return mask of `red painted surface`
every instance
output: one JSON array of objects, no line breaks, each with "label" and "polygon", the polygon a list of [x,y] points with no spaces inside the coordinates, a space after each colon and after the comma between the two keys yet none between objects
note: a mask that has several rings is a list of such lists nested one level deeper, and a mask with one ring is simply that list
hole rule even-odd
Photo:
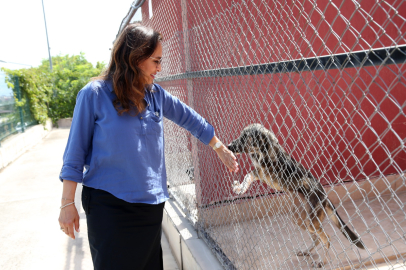
[{"label": "red painted surface", "polygon": [[[186,94],[186,80],[163,82],[162,86],[169,91],[183,93],[186,104],[193,97],[195,110],[202,114],[216,129],[217,135],[226,143],[237,137],[246,125],[256,122],[262,123],[276,134],[280,142],[290,154],[312,172],[323,184],[364,179],[368,177],[398,173],[406,170],[406,151],[404,146],[406,135],[406,65],[387,65],[371,67],[309,72],[193,79],[193,95]],[[406,19],[406,4],[394,0],[385,2],[363,1],[359,8],[351,1],[318,1],[316,6],[307,1],[302,5],[296,1],[272,1],[266,6],[260,1],[187,1],[187,22],[182,22],[181,1],[152,0],[154,16],[148,19],[148,0],[142,8],[143,22],[161,31],[165,39],[164,57],[168,59],[163,68],[164,76],[186,72],[184,35],[188,34],[188,46],[191,62],[191,71],[214,69],[288,60],[405,44]],[[238,158],[242,171],[236,175],[228,173],[210,148],[198,143],[198,151],[200,185],[199,204],[205,204],[232,198],[231,184],[235,180],[241,181],[252,166],[245,155]],[[266,186],[258,184],[243,196],[255,196],[272,192]],[[187,31],[183,31],[184,26],[188,27]]]}]

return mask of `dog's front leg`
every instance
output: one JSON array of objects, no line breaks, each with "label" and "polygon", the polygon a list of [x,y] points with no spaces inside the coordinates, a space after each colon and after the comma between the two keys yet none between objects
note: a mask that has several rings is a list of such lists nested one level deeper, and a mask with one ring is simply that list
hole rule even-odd
[{"label": "dog's front leg", "polygon": [[244,193],[248,190],[249,187],[254,181],[259,180],[257,171],[256,170],[252,171],[246,175],[245,176],[243,181],[240,185],[238,181],[235,181],[233,184],[233,192],[239,195],[240,195]]}]

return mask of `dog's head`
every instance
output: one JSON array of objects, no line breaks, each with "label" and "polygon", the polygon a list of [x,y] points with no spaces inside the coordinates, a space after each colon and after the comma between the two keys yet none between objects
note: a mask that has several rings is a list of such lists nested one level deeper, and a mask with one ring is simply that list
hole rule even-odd
[{"label": "dog's head", "polygon": [[278,146],[278,141],[276,137],[272,132],[268,130],[263,126],[259,124],[252,124],[244,128],[240,136],[228,145],[229,150],[236,154],[245,153],[258,153],[269,154],[274,148]]}]

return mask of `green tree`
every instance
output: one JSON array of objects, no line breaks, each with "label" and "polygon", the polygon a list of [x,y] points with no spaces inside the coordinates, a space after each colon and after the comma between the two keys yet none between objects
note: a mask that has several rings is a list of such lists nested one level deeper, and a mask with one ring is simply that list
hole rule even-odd
[{"label": "green tree", "polygon": [[[13,90],[17,106],[23,106],[28,102],[30,106],[30,110],[34,118],[40,123],[45,124],[47,118],[51,118],[54,124],[61,118],[72,117],[77,94],[92,78],[98,76],[106,64],[98,62],[95,67],[85,59],[85,55],[82,53],[79,55],[74,55],[56,56],[52,57],[53,67],[53,71],[49,72],[49,64],[48,60],[44,59],[39,67],[17,70],[1,69],[7,74],[6,81]],[[22,94],[22,100],[18,101],[14,87],[14,78],[16,75],[19,79],[19,83]]]},{"label": "green tree", "polygon": [[[53,85],[52,100],[49,107],[49,116],[55,123],[58,119],[72,117],[74,107],[76,103],[76,97],[79,91],[89,82],[91,78],[99,75],[104,67],[104,63],[97,63],[95,67],[85,59],[84,53],[79,54],[81,55],[75,55],[71,56],[67,55],[63,56],[57,56],[52,58],[53,64],[53,77],[52,75]],[[42,65],[49,66],[48,62],[44,61]]]},{"label": "green tree", "polygon": [[[13,89],[17,108],[18,107],[24,107],[27,103],[31,106],[29,108],[35,120],[43,124],[45,123],[48,116],[48,106],[50,101],[52,90],[52,80],[49,71],[38,68],[34,68],[15,70],[11,70],[3,68],[1,69],[9,76],[6,76],[6,81],[9,87]],[[14,86],[14,78],[17,77],[18,79],[21,91],[21,101],[18,100],[16,90]]]}]

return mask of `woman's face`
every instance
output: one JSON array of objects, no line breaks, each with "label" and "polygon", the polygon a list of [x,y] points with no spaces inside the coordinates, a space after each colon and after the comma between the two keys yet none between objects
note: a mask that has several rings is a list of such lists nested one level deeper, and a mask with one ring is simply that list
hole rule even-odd
[{"label": "woman's face", "polygon": [[142,71],[146,77],[147,78],[147,82],[148,84],[152,84],[156,74],[161,71],[162,48],[162,46],[161,42],[159,42],[156,49],[149,59],[147,59],[140,63],[138,66]]}]

